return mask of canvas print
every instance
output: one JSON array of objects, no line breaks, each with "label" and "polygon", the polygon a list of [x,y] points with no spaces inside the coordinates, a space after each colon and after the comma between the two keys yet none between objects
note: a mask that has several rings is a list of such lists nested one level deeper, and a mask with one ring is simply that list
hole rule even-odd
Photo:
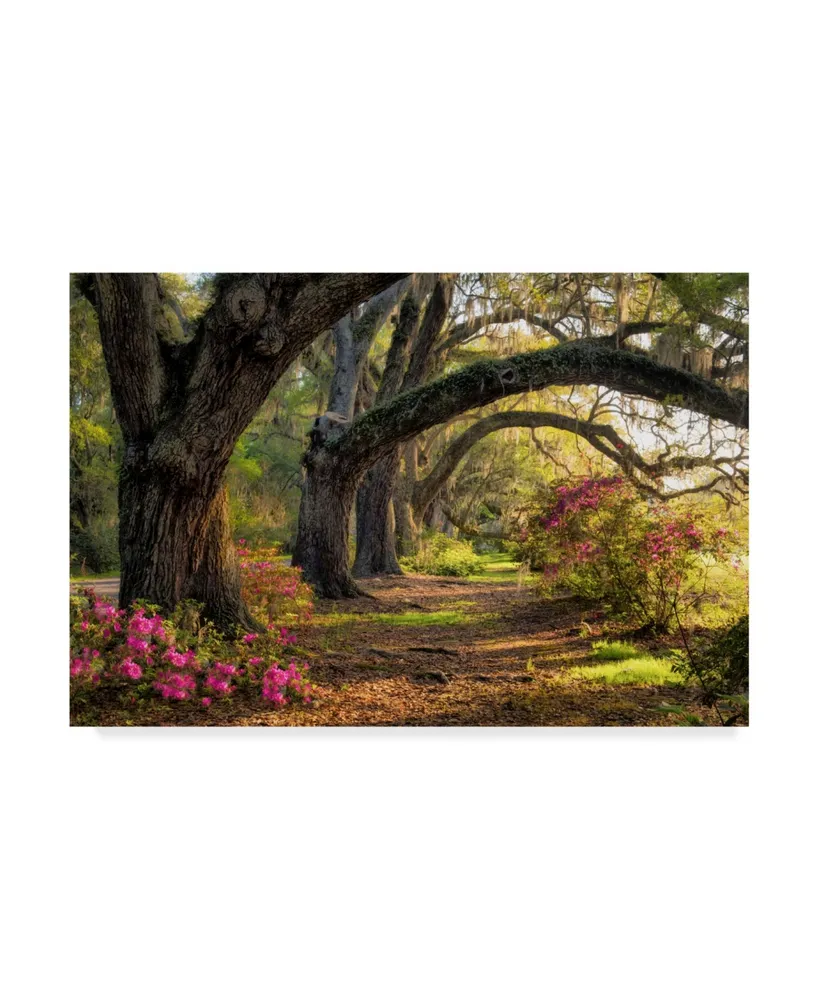
[{"label": "canvas print", "polygon": [[73,273],[70,280],[70,721],[72,726],[624,726],[741,726],[749,724],[748,512],[749,494],[749,283],[743,273],[218,273]]}]

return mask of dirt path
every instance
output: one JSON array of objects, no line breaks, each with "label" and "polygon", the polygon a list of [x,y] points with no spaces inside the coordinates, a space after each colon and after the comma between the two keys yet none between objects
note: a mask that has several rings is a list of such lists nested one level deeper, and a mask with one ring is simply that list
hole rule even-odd
[{"label": "dirt path", "polygon": [[318,686],[319,702],[312,707],[279,713],[249,709],[233,718],[233,724],[363,726],[657,726],[673,724],[667,715],[655,711],[662,702],[679,703],[680,691],[657,687],[594,685],[567,677],[569,668],[588,654],[601,618],[600,612],[577,599],[543,601],[529,588],[510,581],[494,582],[489,574],[477,583],[425,577],[384,578],[365,582],[376,600],[317,601],[313,623],[298,628],[299,645],[313,666],[312,679]]}]

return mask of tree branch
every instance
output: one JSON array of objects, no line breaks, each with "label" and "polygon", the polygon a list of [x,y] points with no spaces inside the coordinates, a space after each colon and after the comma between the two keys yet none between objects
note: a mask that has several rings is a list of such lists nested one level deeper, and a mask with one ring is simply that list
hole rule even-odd
[{"label": "tree branch", "polygon": [[349,313],[333,325],[333,338],[335,349],[333,376],[329,394],[328,410],[351,419],[354,410],[356,391],[358,387],[364,360],[374,337],[396,304],[406,282],[397,282],[369,300],[361,316],[355,320]]},{"label": "tree branch", "polygon": [[738,390],[731,392],[688,372],[662,365],[643,355],[590,342],[575,342],[544,350],[523,353],[493,362],[479,362],[431,383],[401,394],[388,403],[374,408],[355,420],[346,430],[329,439],[326,447],[359,468],[367,468],[392,446],[458,414],[487,404],[505,396],[542,389],[554,385],[598,385],[702,413],[741,427],[748,427],[748,394]]},{"label": "tree branch", "polygon": [[167,373],[163,362],[157,330],[162,296],[158,275],[152,273],[94,274],[94,287],[100,334],[106,365],[109,373],[115,410],[126,440],[150,439],[159,424],[167,383]]}]

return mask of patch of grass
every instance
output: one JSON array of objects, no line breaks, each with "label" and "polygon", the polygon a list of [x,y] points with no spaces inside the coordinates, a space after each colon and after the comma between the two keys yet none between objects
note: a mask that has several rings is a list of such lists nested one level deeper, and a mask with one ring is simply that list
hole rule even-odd
[{"label": "patch of grass", "polygon": [[640,657],[641,653],[636,647],[629,643],[618,641],[601,641],[593,644],[592,652],[588,657],[593,660],[603,662],[627,660]]},{"label": "patch of grass", "polygon": [[481,575],[471,574],[464,579],[468,582],[479,582],[495,584],[512,583],[516,583],[517,577],[515,573],[509,572],[489,572],[479,574]]},{"label": "patch of grass", "polygon": [[508,559],[500,560],[495,560],[484,564],[484,571],[492,574],[506,572],[516,572],[518,564]]},{"label": "patch of grass", "polygon": [[638,656],[633,658],[620,659],[594,665],[573,667],[568,672],[570,677],[599,684],[616,685],[681,686],[680,676],[672,672],[670,660],[644,656]]},{"label": "patch of grass", "polygon": [[467,581],[479,582],[504,583],[516,583],[521,582],[525,585],[531,584],[535,577],[529,571],[520,582],[519,577],[520,563],[509,559],[508,553],[488,553],[477,557],[481,565],[481,574],[471,574],[467,577]]},{"label": "patch of grass", "polygon": [[509,554],[505,552],[485,552],[477,555],[478,560],[482,563],[489,564],[500,562],[505,562],[509,560]]}]

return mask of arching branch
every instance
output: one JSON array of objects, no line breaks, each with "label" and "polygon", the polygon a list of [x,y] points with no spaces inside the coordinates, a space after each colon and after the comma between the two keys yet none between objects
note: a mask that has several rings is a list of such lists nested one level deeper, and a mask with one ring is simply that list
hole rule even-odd
[{"label": "arching branch", "polygon": [[646,356],[593,343],[570,343],[545,350],[523,353],[493,362],[479,362],[429,384],[399,395],[383,406],[377,406],[354,421],[352,425],[326,444],[334,460],[345,459],[352,468],[366,468],[397,443],[410,439],[419,433],[460,413],[483,406],[507,395],[542,389],[554,385],[603,385],[616,390],[692,410],[743,427],[748,426],[748,396],[742,391],[728,392],[720,387],[688,372],[659,364]]},{"label": "arching branch", "polygon": [[555,412],[508,411],[490,415],[476,422],[452,442],[426,477],[415,482],[412,493],[412,508],[416,520],[421,520],[429,506],[470,450],[482,439],[500,430],[514,427],[551,428],[575,434],[584,439],[633,478],[637,470],[649,479],[702,468],[713,468],[723,470],[710,484],[703,487],[691,487],[665,494],[652,483],[637,479],[639,485],[655,495],[665,499],[708,489],[730,477],[723,467],[740,462],[744,456],[716,456],[712,455],[664,457],[650,463],[610,425],[583,420]]}]

